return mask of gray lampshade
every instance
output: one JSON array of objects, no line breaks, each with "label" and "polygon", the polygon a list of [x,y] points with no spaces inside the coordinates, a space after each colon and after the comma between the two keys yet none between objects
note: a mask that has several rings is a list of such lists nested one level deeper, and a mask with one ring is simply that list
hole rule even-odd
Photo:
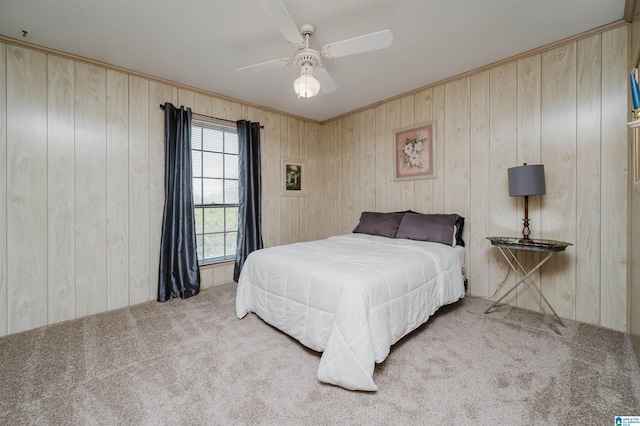
[{"label": "gray lampshade", "polygon": [[523,196],[542,195],[546,193],[544,169],[544,165],[525,165],[514,167],[508,169],[509,193],[510,196]]}]

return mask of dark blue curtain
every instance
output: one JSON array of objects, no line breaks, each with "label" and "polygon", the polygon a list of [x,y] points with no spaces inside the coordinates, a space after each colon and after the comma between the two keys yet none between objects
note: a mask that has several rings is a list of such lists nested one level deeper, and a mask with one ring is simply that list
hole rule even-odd
[{"label": "dark blue curtain", "polygon": [[200,278],[196,245],[194,204],[192,190],[191,113],[191,109],[182,107],[179,109],[167,102],[164,106],[165,118],[165,200],[162,230],[158,290],[158,301],[165,301],[178,297],[183,299],[199,294]]},{"label": "dark blue curtain", "polygon": [[260,124],[241,119],[237,124],[237,131],[239,146],[239,216],[237,242],[237,250],[234,269],[234,281],[238,281],[242,267],[247,257],[251,252],[263,248],[263,243],[261,233],[261,180],[260,157]]}]

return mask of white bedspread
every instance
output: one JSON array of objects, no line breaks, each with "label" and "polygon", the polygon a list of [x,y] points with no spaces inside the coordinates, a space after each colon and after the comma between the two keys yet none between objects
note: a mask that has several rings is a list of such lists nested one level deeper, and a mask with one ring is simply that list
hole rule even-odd
[{"label": "white bedspread", "polygon": [[321,240],[273,247],[256,251],[248,255],[238,282],[236,301],[237,318],[241,318],[253,311],[265,321],[298,340],[304,345],[314,350],[323,352],[318,372],[319,380],[354,390],[376,391],[377,387],[373,381],[374,364],[382,362],[388,355],[391,345],[426,321],[439,307],[456,301],[464,296],[462,247],[449,247],[442,244],[381,237],[364,234],[350,234]]}]

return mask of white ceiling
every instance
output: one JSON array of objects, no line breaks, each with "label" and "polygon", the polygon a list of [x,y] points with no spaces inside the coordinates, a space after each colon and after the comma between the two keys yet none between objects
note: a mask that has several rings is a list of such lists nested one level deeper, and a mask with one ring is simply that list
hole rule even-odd
[{"label": "white ceiling", "polygon": [[[488,64],[622,19],[626,0],[281,0],[296,25],[311,23],[317,27],[310,46],[318,51],[325,44],[386,29],[394,36],[391,48],[321,61],[339,88],[335,91],[307,99],[298,99],[293,90],[293,82],[300,71],[293,65],[249,75],[238,75],[235,68],[292,56],[297,50],[287,42],[260,6],[259,0],[0,0],[0,34],[5,36],[147,74],[265,107],[315,120],[322,121]],[[27,37],[22,36],[22,30],[28,31]]]}]

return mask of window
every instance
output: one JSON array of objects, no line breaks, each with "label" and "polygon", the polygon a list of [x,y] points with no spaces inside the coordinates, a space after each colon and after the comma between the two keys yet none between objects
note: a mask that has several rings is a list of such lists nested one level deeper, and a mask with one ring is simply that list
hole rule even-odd
[{"label": "window", "polygon": [[236,254],[238,219],[238,142],[236,128],[220,126],[207,123],[192,121],[192,160],[193,188],[196,228],[197,250],[199,263],[204,264],[234,259]]}]

